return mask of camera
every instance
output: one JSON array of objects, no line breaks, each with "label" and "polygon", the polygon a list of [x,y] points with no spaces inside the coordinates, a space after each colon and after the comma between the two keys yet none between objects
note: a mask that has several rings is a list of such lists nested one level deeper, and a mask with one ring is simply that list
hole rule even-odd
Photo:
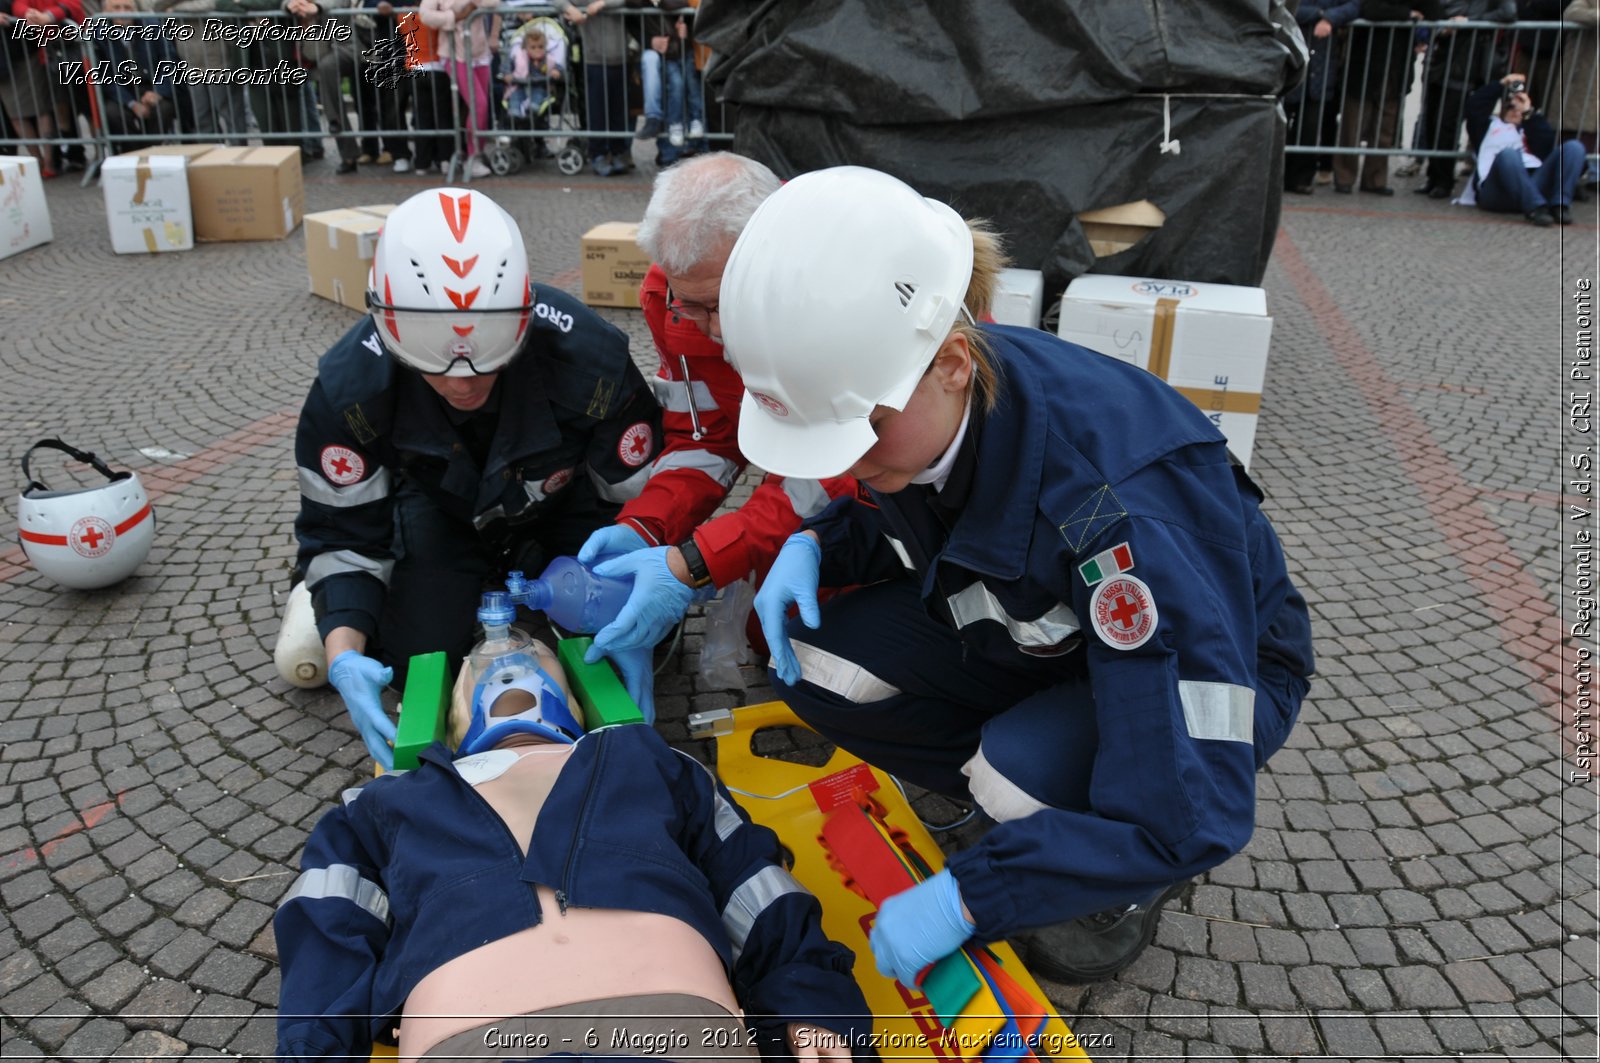
[{"label": "camera", "polygon": [[1504,83],[1502,101],[1507,104],[1511,103],[1516,95],[1527,92],[1527,84],[1525,80],[1518,79],[1514,79]]}]

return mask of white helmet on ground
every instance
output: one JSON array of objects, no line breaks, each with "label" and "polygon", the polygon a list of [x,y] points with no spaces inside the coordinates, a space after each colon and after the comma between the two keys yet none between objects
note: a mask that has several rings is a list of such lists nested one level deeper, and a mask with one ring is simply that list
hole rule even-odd
[{"label": "white helmet on ground", "polygon": [[[80,451],[55,438],[37,442],[22,458],[22,471],[28,482],[18,501],[18,531],[21,547],[35,568],[62,587],[85,590],[107,587],[127,577],[147,557],[154,538],[154,514],[138,475],[132,471],[115,473],[92,453]],[[99,471],[109,482],[99,486],[56,491],[31,476],[28,458],[39,448],[57,449]]]},{"label": "white helmet on ground", "polygon": [[891,175],[860,167],[838,167],[800,175],[775,192],[756,211],[735,244],[721,282],[719,305],[724,346],[746,387],[739,422],[739,448],[762,469],[788,476],[819,478],[843,473],[877,441],[867,419],[877,405],[902,409],[957,319],[971,277],[974,246],[968,225],[950,206],[924,197]]},{"label": "white helmet on ground", "polygon": [[436,188],[412,196],[389,213],[378,238],[368,284],[367,302],[383,345],[402,363],[419,372],[457,376],[494,373],[506,367],[519,351],[533,310],[531,280],[523,238],[513,217],[481,192],[457,188]]}]

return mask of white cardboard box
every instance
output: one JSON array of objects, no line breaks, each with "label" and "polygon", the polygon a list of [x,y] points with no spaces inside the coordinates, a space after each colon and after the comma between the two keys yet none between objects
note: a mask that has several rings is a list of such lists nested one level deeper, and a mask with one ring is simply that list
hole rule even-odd
[{"label": "white cardboard box", "polygon": [[1059,337],[1156,373],[1191,400],[1219,426],[1235,455],[1248,467],[1263,393],[1272,325],[1261,288],[1105,275],[1084,275],[1072,281],[1064,295],[1058,329]]},{"label": "white cardboard box", "polygon": [[1044,281],[1042,271],[1008,268],[1001,271],[991,308],[991,315],[997,323],[1034,328],[1039,327],[1043,305]]},{"label": "white cardboard box", "polygon": [[179,155],[120,155],[106,159],[101,170],[101,183],[104,194],[113,250],[120,254],[189,250],[195,244],[185,158]]},{"label": "white cardboard box", "polygon": [[0,157],[0,260],[50,241],[53,234],[38,161],[30,156]]}]

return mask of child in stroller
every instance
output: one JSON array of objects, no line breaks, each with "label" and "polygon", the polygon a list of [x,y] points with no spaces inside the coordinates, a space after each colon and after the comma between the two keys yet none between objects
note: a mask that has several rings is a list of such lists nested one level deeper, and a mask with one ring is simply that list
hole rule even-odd
[{"label": "child in stroller", "polygon": [[[501,53],[510,56],[509,69],[500,75],[507,88],[499,104],[505,113],[505,125],[515,133],[529,134],[542,130],[562,131],[577,128],[568,97],[572,90],[567,74],[567,39],[563,29],[554,19],[539,17],[525,23],[510,32]],[[563,173],[573,174],[582,168],[581,152],[577,153],[572,169],[568,169],[567,148],[571,138],[526,135],[500,138],[488,153],[488,162],[496,174],[517,172],[524,162],[555,156]]]}]

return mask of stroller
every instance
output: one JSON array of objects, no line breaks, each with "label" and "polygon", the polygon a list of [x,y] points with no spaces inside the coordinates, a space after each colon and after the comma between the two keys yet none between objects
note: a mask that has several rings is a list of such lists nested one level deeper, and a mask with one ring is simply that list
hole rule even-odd
[{"label": "stroller", "polygon": [[548,93],[536,106],[512,108],[513,98],[524,104],[515,89],[497,102],[501,123],[512,135],[498,135],[482,152],[493,174],[502,176],[519,172],[526,165],[548,155],[555,158],[559,172],[570,177],[583,171],[585,159],[581,144],[575,133],[580,130],[577,79],[573,76],[571,58],[574,52],[567,33],[558,20],[542,15],[504,31],[501,56],[521,55],[526,34],[540,30],[544,36],[550,61],[563,69],[563,77],[551,80]]}]

